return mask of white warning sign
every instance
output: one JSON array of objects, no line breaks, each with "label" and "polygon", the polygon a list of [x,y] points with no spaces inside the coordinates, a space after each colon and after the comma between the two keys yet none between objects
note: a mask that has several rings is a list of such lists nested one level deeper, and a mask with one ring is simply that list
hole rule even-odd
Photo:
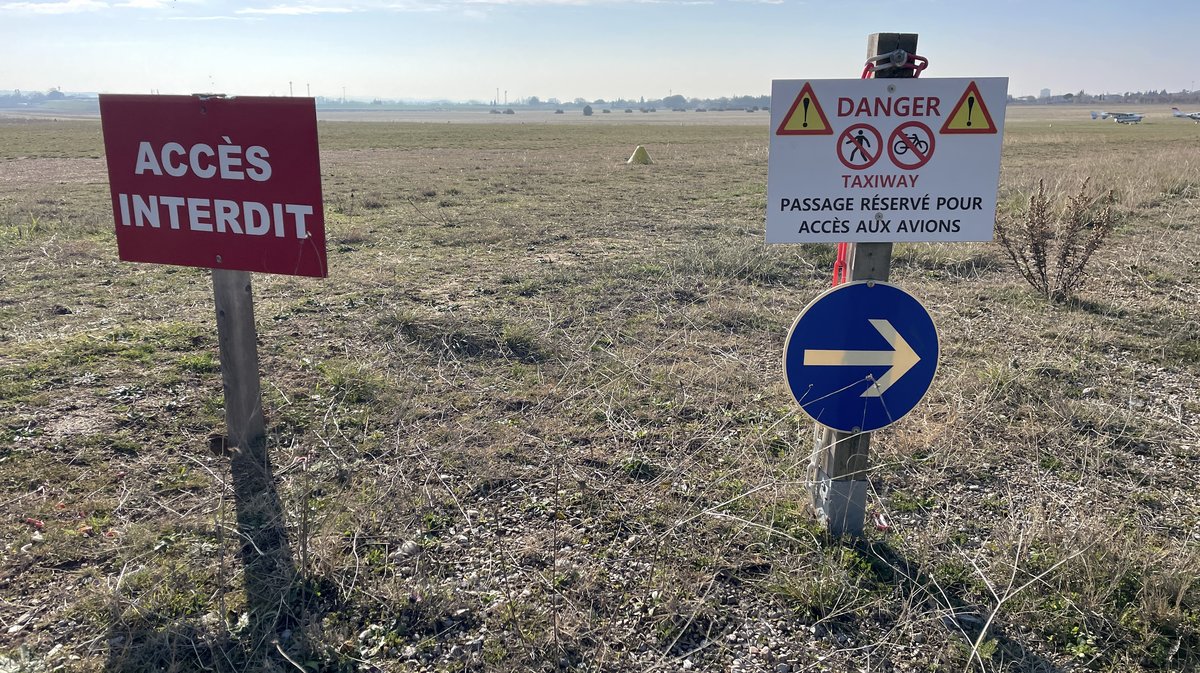
[{"label": "white warning sign", "polygon": [[768,243],[821,242],[982,241],[993,237],[1008,78],[927,78],[917,79],[774,80],[765,238]]}]

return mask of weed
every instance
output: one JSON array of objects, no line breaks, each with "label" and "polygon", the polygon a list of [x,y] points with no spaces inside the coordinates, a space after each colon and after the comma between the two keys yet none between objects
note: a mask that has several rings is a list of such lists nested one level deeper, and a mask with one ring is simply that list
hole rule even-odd
[{"label": "weed", "polygon": [[1042,180],[1029,199],[1028,209],[1020,216],[1021,224],[1016,223],[1012,217],[1000,217],[996,224],[996,237],[1027,282],[1040,294],[1055,302],[1064,302],[1075,296],[1085,280],[1085,270],[1092,256],[1109,237],[1117,225],[1116,198],[1114,191],[1096,197],[1089,193],[1089,180],[1084,180],[1077,194],[1068,197],[1062,215],[1057,214]]},{"label": "weed", "polygon": [[353,363],[340,360],[329,360],[318,364],[317,369],[324,378],[324,383],[332,394],[346,404],[362,404],[376,401],[388,387],[386,380],[377,373],[367,364]]},{"label": "weed", "polygon": [[642,458],[630,458],[621,464],[621,469],[629,478],[640,481],[649,481],[655,479],[660,476],[663,472],[662,468]]},{"label": "weed", "polygon": [[185,371],[197,374],[207,374],[219,371],[220,365],[216,357],[211,353],[199,353],[181,356],[178,361],[179,368]]},{"label": "weed", "polygon": [[933,508],[936,503],[936,499],[931,495],[919,496],[915,496],[901,490],[893,491],[889,494],[889,503],[892,510],[901,513],[907,513],[923,511],[927,511]]}]

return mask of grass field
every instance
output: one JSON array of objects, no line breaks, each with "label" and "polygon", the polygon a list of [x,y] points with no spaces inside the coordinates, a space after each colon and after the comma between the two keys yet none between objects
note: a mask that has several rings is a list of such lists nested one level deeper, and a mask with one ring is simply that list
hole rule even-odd
[{"label": "grass field", "polygon": [[[328,280],[254,277],[265,408],[272,456],[298,578],[272,642],[250,640],[228,459],[210,451],[210,435],[225,431],[211,284],[206,270],[118,262],[98,122],[0,119],[0,671],[554,671],[1186,671],[1200,666],[1200,315],[1195,307],[1200,266],[1200,127],[1155,112],[1139,127],[1089,121],[1083,108],[1011,108],[1008,113],[1001,184],[1002,217],[1017,214],[1040,179],[1056,193],[1075,192],[1083,179],[1120,197],[1121,229],[1095,256],[1077,301],[1054,305],[1034,295],[996,244],[897,244],[891,278],[929,306],[940,331],[944,358],[930,394],[906,419],[874,435],[869,501],[872,528],[862,545],[825,539],[803,505],[813,428],[786,391],[779,361],[794,316],[830,283],[831,246],[764,246],[767,124],[605,123],[601,124],[320,123],[330,271]],[[640,143],[656,162],[646,167],[623,163]]]}]

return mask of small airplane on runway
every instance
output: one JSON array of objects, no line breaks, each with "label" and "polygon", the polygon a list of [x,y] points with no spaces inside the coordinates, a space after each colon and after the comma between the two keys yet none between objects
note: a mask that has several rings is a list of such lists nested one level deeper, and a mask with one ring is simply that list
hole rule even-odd
[{"label": "small airplane on runway", "polygon": [[1172,107],[1172,113],[1175,118],[1185,118],[1190,119],[1200,124],[1200,112],[1183,112],[1176,107]]},{"label": "small airplane on runway", "polygon": [[1144,119],[1145,115],[1141,113],[1118,113],[1102,111],[1092,111],[1091,114],[1092,119],[1106,119],[1111,118],[1118,123],[1125,124],[1135,124],[1139,123]]}]

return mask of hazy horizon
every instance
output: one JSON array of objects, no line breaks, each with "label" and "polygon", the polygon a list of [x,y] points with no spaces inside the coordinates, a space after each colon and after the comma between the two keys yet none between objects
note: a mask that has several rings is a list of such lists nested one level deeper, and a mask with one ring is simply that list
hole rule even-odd
[{"label": "hazy horizon", "polygon": [[[569,101],[540,100],[533,102],[525,100],[493,103],[481,100],[416,99],[404,98],[398,99],[365,96],[356,98],[347,97],[346,101],[333,97],[315,97],[318,105],[359,105],[373,107],[377,105],[399,107],[435,107],[439,106],[500,108],[509,107],[530,107],[549,110],[557,108],[580,108],[585,105],[592,106],[600,105],[609,106],[618,104],[622,107],[664,103],[661,97],[646,97],[644,102],[621,99],[586,99],[581,102]],[[743,99],[767,99],[760,102],[746,103],[766,110],[769,105],[769,94],[744,94],[703,99],[690,97],[685,107],[701,104],[710,105],[718,101],[726,101],[735,109],[741,109]],[[81,101],[96,100],[102,92],[86,91],[62,91],[67,99]],[[1051,104],[1064,105],[1077,103],[1084,106],[1097,104],[1101,101],[1091,100],[1071,102],[1062,100],[1062,94],[1078,92],[1052,92]],[[0,97],[17,91],[26,97],[34,94],[45,95],[50,91],[46,89],[12,89],[0,88]],[[1146,93],[1145,88],[1128,92],[1108,92],[1088,95],[1103,96],[1123,96],[1128,93]],[[1189,91],[1166,92],[1168,96],[1179,96],[1197,93]],[[1015,96],[1012,102],[1023,105],[1032,104],[1028,101]],[[148,94],[155,95],[159,92],[136,92],[118,92],[125,94]],[[194,92],[188,95],[203,93],[217,93],[223,95],[233,95],[222,92]],[[1112,100],[1109,105],[1127,104],[1123,101]],[[1149,104],[1132,101],[1129,105],[1144,105]]]},{"label": "hazy horizon", "polygon": [[[1131,11],[1128,2],[987,3],[911,0],[897,18],[894,5],[868,1],[820,4],[789,0],[257,0],[239,4],[221,0],[41,0],[0,2],[0,80],[19,90],[181,94],[212,90],[234,95],[309,95],[334,99],[515,103],[525,98],[654,100],[675,94],[702,99],[766,95],[772,79],[856,77],[861,72],[867,34],[883,30],[920,33],[919,53],[931,61],[927,77],[1009,76],[1012,96],[1038,95],[1040,91],[1106,93],[1141,90],[1195,91],[1195,78],[1179,50],[1169,51],[1159,45],[1187,44],[1200,13],[1195,3],[1158,2],[1152,11]],[[1005,47],[996,35],[1016,43]]]}]

